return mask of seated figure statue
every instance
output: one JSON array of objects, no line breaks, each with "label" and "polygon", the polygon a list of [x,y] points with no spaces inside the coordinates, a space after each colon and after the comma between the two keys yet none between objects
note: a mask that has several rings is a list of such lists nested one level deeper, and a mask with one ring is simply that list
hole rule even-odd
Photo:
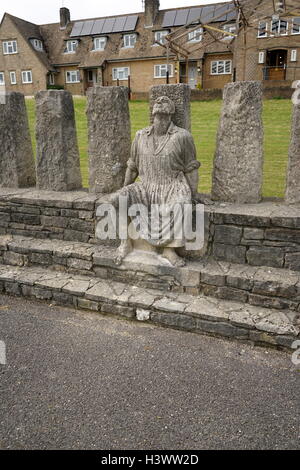
[{"label": "seated figure statue", "polygon": [[[167,96],[161,96],[155,102],[153,110],[153,125],[137,132],[132,148],[131,157],[128,161],[124,187],[111,197],[111,202],[115,202],[118,196],[127,197],[128,207],[134,204],[141,204],[147,207],[150,212],[152,205],[168,205],[168,207],[190,203],[196,198],[198,186],[198,171],[200,164],[196,159],[196,151],[192,135],[187,130],[175,126],[172,121],[172,116],[175,112],[175,105]],[[159,239],[146,239],[145,243],[149,244],[174,266],[185,266],[185,261],[176,253],[176,249],[185,246],[185,241],[163,236],[164,228],[162,228]],[[122,241],[117,254],[117,264],[121,264],[123,260],[133,249],[133,243],[131,239]]]}]

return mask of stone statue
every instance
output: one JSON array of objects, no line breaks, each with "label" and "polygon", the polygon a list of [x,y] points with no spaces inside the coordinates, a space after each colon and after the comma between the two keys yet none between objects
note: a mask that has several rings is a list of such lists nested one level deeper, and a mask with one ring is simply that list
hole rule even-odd
[{"label": "stone statue", "polygon": [[[110,202],[116,205],[119,196],[127,197],[128,207],[134,204],[140,204],[147,207],[150,213],[152,205],[167,205],[172,212],[172,207],[190,203],[196,198],[198,185],[198,171],[200,164],[196,159],[196,151],[192,135],[187,130],[175,126],[172,121],[172,116],[175,112],[175,105],[167,96],[161,96],[155,101],[153,112],[154,121],[152,126],[137,132],[135,139],[132,145],[131,157],[128,162],[124,187],[112,196]],[[158,239],[148,239],[140,233],[140,239],[144,239],[142,246],[148,246],[147,250],[158,252],[174,266],[185,266],[185,261],[176,253],[176,249],[185,246],[185,240],[172,239],[169,231],[167,237],[163,236],[165,232],[164,222],[162,222]],[[122,241],[117,254],[117,264],[121,264],[124,258],[135,248],[134,243],[130,238]],[[175,217],[173,213],[171,224],[176,224]],[[171,219],[166,218],[166,223]]]}]

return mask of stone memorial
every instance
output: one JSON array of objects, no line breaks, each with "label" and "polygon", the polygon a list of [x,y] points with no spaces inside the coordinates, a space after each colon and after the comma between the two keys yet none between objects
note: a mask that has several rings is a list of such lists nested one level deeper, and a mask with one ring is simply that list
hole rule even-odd
[{"label": "stone memorial", "polygon": [[37,182],[37,187],[42,190],[65,191],[80,189],[82,187],[79,154],[77,138],[73,100],[71,93],[66,91],[56,90],[40,91],[36,96],[36,105],[37,121],[36,130],[37,152],[36,164]]},{"label": "stone memorial", "polygon": [[153,124],[153,108],[155,104],[156,99],[161,96],[166,96],[170,98],[175,105],[175,112],[172,118],[173,123],[177,126],[185,129],[191,132],[191,118],[190,101],[191,91],[190,87],[186,84],[171,84],[167,85],[162,85],[152,86],[150,90],[150,119]]},{"label": "stone memorial", "polygon": [[257,203],[261,201],[262,195],[263,167],[263,138],[262,107],[262,83],[257,81],[229,83],[224,90],[223,105],[217,138],[217,146],[215,154],[212,187],[212,199],[232,203]]},{"label": "stone memorial", "polygon": [[[134,250],[149,251],[153,254],[161,254],[160,259],[173,266],[184,266],[184,260],[176,253],[176,249],[185,246],[185,240],[176,237],[176,228],[183,222],[179,219],[183,212],[176,212],[179,206],[192,203],[192,199],[196,198],[198,186],[198,169],[200,164],[196,159],[196,151],[192,135],[186,130],[175,125],[171,120],[175,112],[175,105],[166,95],[157,98],[153,107],[153,125],[138,132],[132,145],[131,158],[128,160],[124,188],[110,197],[110,203],[117,205],[121,196],[127,200],[129,208],[137,204],[142,206],[140,213],[135,219],[133,231],[136,227],[140,228],[138,239],[133,241],[130,237],[122,241],[118,251],[117,264],[121,264],[124,259]],[[153,237],[149,229],[149,221],[155,217],[154,207],[163,208],[161,223],[157,225],[157,237]],[[140,252],[138,259],[143,260]],[[146,212],[143,212],[142,208],[146,208]],[[140,181],[135,182],[138,176]],[[171,217],[166,216],[172,213]]]},{"label": "stone memorial", "polygon": [[293,112],[292,129],[291,138],[291,142],[289,150],[289,155],[287,175],[287,179],[286,194],[285,199],[287,203],[300,203],[300,104],[294,105]]},{"label": "stone memorial", "polygon": [[34,186],[35,184],[35,175],[34,160],[31,140],[24,96],[20,93],[11,92],[3,94],[0,106],[0,138],[1,142],[0,157],[0,187],[20,188]]},{"label": "stone memorial", "polygon": [[128,101],[129,91],[127,87],[110,87],[94,86],[88,92],[88,103],[87,110],[89,141],[90,192],[97,193],[111,193],[121,188],[123,184],[126,170],[126,163],[130,156],[131,138],[131,133],[129,107]]}]

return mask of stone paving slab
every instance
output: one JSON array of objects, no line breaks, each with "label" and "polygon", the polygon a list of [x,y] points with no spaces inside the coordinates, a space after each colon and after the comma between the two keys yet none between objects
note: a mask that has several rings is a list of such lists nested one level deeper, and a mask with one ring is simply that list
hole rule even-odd
[{"label": "stone paving slab", "polygon": [[15,295],[21,295],[62,305],[71,305],[75,307],[104,313],[108,313],[133,319],[141,318],[140,311],[141,307],[144,313],[142,317],[144,320],[175,328],[246,340],[259,344],[272,345],[281,348],[290,348],[295,338],[299,337],[300,329],[300,314],[292,311],[281,311],[207,297],[202,295],[197,297],[186,294],[161,292],[156,290],[142,288],[110,280],[101,280],[91,277],[74,275],[60,272],[49,272],[49,270],[35,267],[15,267],[0,265],[0,292]]}]

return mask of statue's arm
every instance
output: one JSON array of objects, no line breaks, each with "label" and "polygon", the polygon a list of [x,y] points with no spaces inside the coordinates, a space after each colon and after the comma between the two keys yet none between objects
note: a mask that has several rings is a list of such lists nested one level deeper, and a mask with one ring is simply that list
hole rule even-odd
[{"label": "statue's arm", "polygon": [[198,193],[199,177],[199,172],[200,162],[197,161],[197,156],[196,149],[193,138],[191,134],[186,136],[184,145],[185,151],[185,175],[191,190],[193,199],[194,197],[195,199]]},{"label": "statue's arm", "polygon": [[127,163],[127,168],[125,178],[124,186],[127,186],[133,184],[138,176],[138,164],[137,166],[138,158],[138,140],[139,136],[138,133],[132,144],[131,152],[131,156],[128,162]]}]

